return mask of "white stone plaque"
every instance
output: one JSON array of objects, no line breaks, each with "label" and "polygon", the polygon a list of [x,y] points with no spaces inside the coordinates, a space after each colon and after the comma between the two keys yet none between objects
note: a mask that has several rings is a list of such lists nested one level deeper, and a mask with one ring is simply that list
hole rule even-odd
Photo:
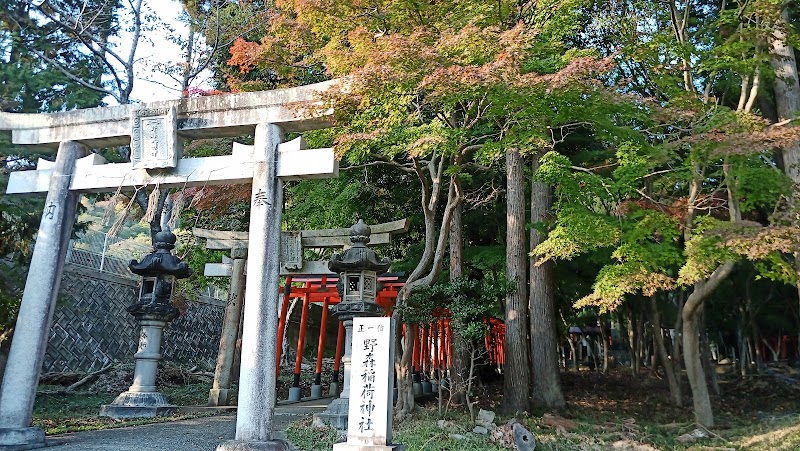
[{"label": "white stone plaque", "polygon": [[367,318],[355,317],[353,321],[352,344],[352,358],[351,363],[347,445],[387,446],[391,444],[394,365],[394,323],[391,317]]},{"label": "white stone plaque", "polygon": [[131,160],[133,169],[146,169],[175,168],[182,153],[181,143],[177,135],[177,116],[175,107],[168,108],[141,108],[132,110],[131,125]]}]

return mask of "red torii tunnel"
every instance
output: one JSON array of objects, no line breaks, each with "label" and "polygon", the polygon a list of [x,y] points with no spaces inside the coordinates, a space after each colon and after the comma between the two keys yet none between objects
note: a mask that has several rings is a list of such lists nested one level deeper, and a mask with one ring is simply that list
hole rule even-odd
[{"label": "red torii tunnel", "polygon": [[[291,299],[302,299],[295,363],[292,372],[292,388],[299,392],[304,347],[306,343],[311,303],[322,307],[319,329],[314,377],[311,387],[311,397],[320,397],[325,343],[330,321],[336,321],[337,339],[331,382],[332,395],[336,395],[344,350],[345,330],[342,323],[329,316],[329,307],[341,302],[335,287],[339,277],[333,276],[287,276],[281,288],[282,298],[279,320],[277,343],[276,375],[280,376],[283,341]],[[436,382],[441,378],[447,376],[453,364],[453,338],[450,326],[449,312],[445,309],[438,309],[432,314],[430,323],[413,325],[413,334],[412,373],[416,394],[425,394],[431,391],[430,381]],[[488,321],[488,332],[484,341],[487,352],[487,363],[501,368],[504,361],[504,348],[505,328],[502,321],[493,318]],[[400,290],[405,284],[399,276],[387,274],[377,277],[381,288],[376,297],[376,302],[390,315]],[[404,335],[409,332],[404,325],[401,330]]]}]

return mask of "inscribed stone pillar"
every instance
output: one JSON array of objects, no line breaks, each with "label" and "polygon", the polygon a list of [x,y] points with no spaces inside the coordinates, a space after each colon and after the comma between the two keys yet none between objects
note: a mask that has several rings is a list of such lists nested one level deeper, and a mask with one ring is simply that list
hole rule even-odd
[{"label": "inscribed stone pillar", "polygon": [[86,147],[74,141],[60,143],[31,262],[17,321],[18,326],[15,331],[0,394],[0,449],[21,449],[45,446],[43,431],[30,425],[35,396],[60,283],[68,244],[74,222],[79,195],[69,191],[76,160],[88,154]]},{"label": "inscribed stone pillar", "polygon": [[230,404],[230,388],[232,377],[234,358],[236,351],[236,342],[240,332],[239,323],[241,316],[244,294],[244,270],[247,254],[247,247],[236,247],[231,250],[231,256],[233,260],[229,299],[226,307],[222,335],[220,341],[213,385],[209,395],[209,406],[226,406]]},{"label": "inscribed stone pillar", "polygon": [[262,156],[263,160],[257,164],[253,175],[245,299],[236,431],[235,440],[221,444],[217,450],[288,450],[288,443],[272,439],[273,416],[276,397],[276,353],[278,321],[280,262],[280,238],[282,203],[282,184],[277,175],[278,146],[282,137],[282,130],[274,124],[259,124],[256,128],[254,150],[256,157]]},{"label": "inscribed stone pillar", "polygon": [[402,445],[392,443],[392,390],[394,378],[394,320],[390,317],[373,318],[355,317],[352,321],[352,374],[350,378],[351,396],[349,400],[348,412],[347,443],[338,443],[333,446],[333,451],[402,451],[406,448]]}]

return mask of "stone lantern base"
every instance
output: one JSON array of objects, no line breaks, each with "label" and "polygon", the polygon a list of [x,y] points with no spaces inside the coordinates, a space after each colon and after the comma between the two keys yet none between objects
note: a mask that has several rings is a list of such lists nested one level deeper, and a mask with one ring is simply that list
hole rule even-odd
[{"label": "stone lantern base", "polygon": [[111,404],[101,406],[100,415],[110,417],[116,420],[136,418],[150,418],[162,415],[167,415],[176,411],[178,407],[169,403],[165,395],[159,392],[134,392],[128,391],[120,394]]},{"label": "stone lantern base", "polygon": [[321,422],[338,430],[342,431],[346,431],[348,426],[348,420],[349,398],[335,398],[328,406],[325,411],[313,415],[315,422]]},{"label": "stone lantern base", "polygon": [[342,443],[338,443],[333,446],[333,451],[406,451],[406,446],[401,444],[383,445],[366,445]]},{"label": "stone lantern base", "polygon": [[179,407],[170,404],[166,396],[158,391],[156,385],[156,378],[158,363],[162,357],[160,352],[163,330],[167,324],[175,315],[166,316],[155,314],[137,314],[141,329],[138,352],[134,356],[136,361],[135,366],[133,383],[127,391],[120,394],[111,404],[101,406],[100,416],[106,416],[116,419],[143,418],[150,418],[160,415],[168,414],[174,411]]}]

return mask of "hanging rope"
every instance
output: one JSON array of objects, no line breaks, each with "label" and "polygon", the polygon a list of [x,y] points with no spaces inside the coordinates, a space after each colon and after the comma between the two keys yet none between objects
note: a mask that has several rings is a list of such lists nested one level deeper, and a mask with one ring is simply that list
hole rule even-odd
[{"label": "hanging rope", "polygon": [[148,223],[152,222],[155,217],[157,213],[158,202],[161,194],[160,187],[160,182],[157,182],[153,190],[150,194],[148,200],[148,204],[147,209],[141,221]]},{"label": "hanging rope", "polygon": [[177,224],[181,214],[185,201],[185,191],[187,182],[184,182],[182,189],[176,194],[173,200],[173,206],[168,224],[171,230],[175,228]]},{"label": "hanging rope", "polygon": [[101,224],[104,228],[111,224],[111,219],[113,218],[116,211],[116,206],[120,199],[122,187],[127,176],[127,174],[125,174],[120,182],[120,183],[114,194],[111,198],[102,219]]},{"label": "hanging rope", "polygon": [[[140,187],[135,187],[134,186],[135,190],[133,194],[123,210],[117,217],[113,224],[108,231],[107,235],[111,237],[116,237],[123,226],[125,221],[129,214],[137,194],[141,189],[145,188],[145,185]],[[118,194],[121,196],[121,193]]]},{"label": "hanging rope", "polygon": [[117,217],[115,221],[107,233],[108,236],[112,237],[116,237],[121,229],[126,219],[135,200],[135,194],[134,194],[121,213]]}]

